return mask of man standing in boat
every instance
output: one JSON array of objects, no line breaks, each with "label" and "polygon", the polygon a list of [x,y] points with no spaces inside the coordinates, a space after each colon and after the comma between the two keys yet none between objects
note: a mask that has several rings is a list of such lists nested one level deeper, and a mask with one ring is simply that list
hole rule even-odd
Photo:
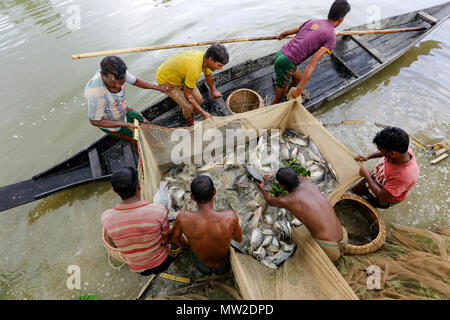
[{"label": "man standing in boat", "polygon": [[193,212],[185,210],[179,213],[172,229],[171,241],[181,247],[191,247],[193,255],[192,255],[194,266],[202,273],[206,275],[210,275],[214,273],[220,275],[227,273],[231,267],[229,257],[230,245],[232,239],[238,242],[242,242],[242,231],[239,223],[239,219],[235,212],[231,210],[223,212],[218,212],[214,210],[214,197],[216,190],[212,181],[209,176],[198,176],[191,182],[191,198],[196,202],[198,210]]},{"label": "man standing in boat", "polygon": [[109,237],[120,250],[131,270],[145,276],[163,272],[181,253],[182,249],[173,244],[169,244],[170,228],[168,220],[168,211],[164,206],[146,201],[141,201],[140,196],[140,189],[136,170],[132,167],[126,167],[112,175],[111,182],[113,189],[121,198],[122,202],[118,204],[112,209],[105,211],[102,215],[101,222]]},{"label": "man standing in boat", "polygon": [[89,81],[85,89],[84,94],[88,102],[88,117],[92,125],[98,127],[104,132],[117,138],[123,139],[132,143],[133,149],[137,150],[132,138],[133,129],[137,128],[133,123],[135,118],[141,123],[147,121],[142,114],[125,105],[125,82],[144,89],[151,89],[160,91],[166,93],[171,89],[171,85],[155,85],[134,76],[127,71],[127,67],[124,61],[120,58],[116,56],[107,56],[101,61],[100,65],[101,69]]},{"label": "man standing in boat", "polygon": [[314,239],[332,261],[334,261],[344,254],[348,241],[348,236],[346,231],[339,221],[333,208],[329,202],[323,195],[319,189],[307,178],[301,177],[299,178],[295,170],[291,168],[280,168],[276,174],[276,178],[281,187],[290,192],[286,195],[274,198],[264,189],[264,182],[255,181],[258,187],[262,193],[268,205],[286,209],[306,226]]},{"label": "man standing in boat", "polygon": [[[275,82],[275,96],[270,104],[278,104],[286,94],[288,99],[299,97],[303,91],[306,84],[324,54],[331,54],[336,43],[336,35],[334,29],[342,23],[346,15],[351,9],[349,3],[345,0],[335,0],[329,11],[328,19],[316,19],[310,20],[295,28],[287,30],[275,36],[280,40],[290,35],[296,34],[294,38],[284,45],[274,58]],[[304,61],[307,60],[311,55],[312,57],[301,76],[298,66]]]},{"label": "man standing in boat", "polygon": [[378,151],[368,156],[357,155],[354,159],[358,161],[366,161],[371,159],[383,157],[383,158],[373,171],[369,171],[365,166],[362,166],[359,173],[364,179],[352,188],[352,192],[366,197],[371,204],[376,207],[385,209],[404,200],[408,192],[414,185],[418,179],[419,169],[412,151],[409,147],[409,137],[407,133],[400,128],[392,127],[388,127],[377,133],[373,140],[377,147]]},{"label": "man standing in boat", "polygon": [[213,79],[212,72],[216,70],[221,70],[225,64],[229,62],[229,55],[227,49],[221,44],[215,43],[208,48],[206,52],[195,50],[189,50],[181,53],[168,59],[157,69],[156,76],[156,81],[161,85],[170,84],[175,87],[167,93],[182,109],[182,114],[188,126],[193,126],[195,112],[200,113],[204,119],[212,118],[210,114],[201,108],[202,96],[195,84],[203,71],[206,82],[210,90],[212,98],[217,98],[223,95],[215,89]]}]

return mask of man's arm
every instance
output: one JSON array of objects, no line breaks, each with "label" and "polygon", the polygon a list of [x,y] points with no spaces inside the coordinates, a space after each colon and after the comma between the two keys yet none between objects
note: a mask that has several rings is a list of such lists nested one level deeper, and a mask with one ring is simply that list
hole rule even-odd
[{"label": "man's arm", "polygon": [[270,195],[264,188],[264,182],[262,182],[256,181],[256,184],[262,193],[264,197],[264,198],[268,205],[281,208],[284,208],[284,200],[280,197],[275,198],[271,196]]},{"label": "man's arm", "polygon": [[307,82],[314,71],[319,61],[320,61],[324,54],[328,52],[328,49],[321,47],[312,57],[310,61],[306,67],[301,77],[301,80],[296,90],[293,93],[291,97],[296,98],[300,96]]},{"label": "man's arm", "polygon": [[173,90],[173,86],[171,84],[165,83],[167,84],[157,85],[153,84],[146,81],[142,79],[138,78],[136,78],[136,82],[132,85],[139,87],[139,88],[156,90],[161,92],[167,94],[172,90]]},{"label": "man's arm", "polygon": [[219,91],[215,89],[214,85],[213,78],[212,74],[208,75],[205,75],[205,80],[209,88],[211,93],[211,97],[214,98],[222,97],[222,95]]},{"label": "man's arm", "polygon": [[189,247],[189,244],[188,240],[182,232],[182,228],[180,226],[180,215],[182,215],[182,213],[180,213],[177,217],[171,232],[170,242],[175,244],[180,247],[187,248]]},{"label": "man's arm", "polygon": [[125,123],[120,121],[108,120],[103,119],[103,120],[96,121],[94,120],[90,120],[90,123],[95,126],[99,127],[108,128],[122,127],[126,127],[131,130],[136,129],[138,129],[139,128],[131,123]]},{"label": "man's arm", "polygon": [[276,35],[276,38],[279,40],[281,40],[286,37],[290,35],[295,34],[299,31],[300,27],[296,27],[296,28],[291,29],[283,31],[283,32]]},{"label": "man's arm", "polygon": [[371,159],[378,158],[383,156],[381,152],[376,152],[368,156],[358,155],[353,158],[357,161],[367,161]]},{"label": "man's arm", "polygon": [[212,119],[211,115],[207,112],[203,110],[193,95],[193,90],[190,89],[185,86],[183,86],[183,92],[186,99],[193,107],[195,111],[201,114],[204,119],[210,118]]},{"label": "man's arm", "polygon": [[381,203],[387,203],[392,202],[396,198],[390,194],[386,189],[378,184],[372,177],[369,170],[365,167],[363,165],[360,169],[360,176],[362,176],[368,184],[370,189],[376,197]]},{"label": "man's arm", "polygon": [[242,240],[242,231],[241,227],[239,223],[239,219],[237,215],[234,211],[232,211],[234,216],[235,227],[233,232],[232,239],[238,242],[241,242]]}]

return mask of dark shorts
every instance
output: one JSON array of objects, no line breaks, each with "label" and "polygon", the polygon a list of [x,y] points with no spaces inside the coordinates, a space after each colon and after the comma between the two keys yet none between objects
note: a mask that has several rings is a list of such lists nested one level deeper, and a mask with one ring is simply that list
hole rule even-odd
[{"label": "dark shorts", "polygon": [[145,271],[138,273],[143,276],[147,276],[153,274],[158,274],[162,272],[167,269],[176,258],[180,256],[182,252],[182,248],[174,244],[171,244],[171,248],[170,246],[169,252],[166,258],[161,264],[154,268],[145,270]]},{"label": "dark shorts", "polygon": [[218,267],[212,268],[206,266],[200,261],[198,259],[192,251],[192,257],[193,263],[197,270],[201,272],[202,274],[207,275],[215,274],[218,275],[223,275],[227,273],[231,269],[231,265],[230,260],[228,260],[222,265]]},{"label": "dark shorts", "polygon": [[[120,130],[116,131],[112,131],[104,128],[100,128],[101,130],[109,135],[113,136],[117,138],[125,140],[130,142],[133,138],[133,134],[132,131],[125,127],[121,127]],[[126,116],[128,124],[129,123],[134,123],[135,119],[139,121],[140,123],[144,122],[144,118],[137,112],[128,106]]]},{"label": "dark shorts", "polygon": [[378,199],[369,191],[368,185],[364,178],[360,182],[361,185],[364,186],[365,190],[365,193],[361,195],[364,198],[374,207],[376,208],[387,209],[392,206],[397,204],[399,203],[380,203]]},{"label": "dark shorts", "polygon": [[275,85],[280,88],[286,88],[291,81],[293,73],[297,70],[298,66],[293,63],[285,56],[281,50],[279,50],[274,59],[275,82]]}]

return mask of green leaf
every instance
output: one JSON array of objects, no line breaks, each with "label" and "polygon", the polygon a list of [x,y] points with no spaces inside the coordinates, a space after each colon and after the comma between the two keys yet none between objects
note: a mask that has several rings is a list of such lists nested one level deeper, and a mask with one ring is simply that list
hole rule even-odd
[{"label": "green leaf", "polygon": [[94,295],[88,294],[84,295],[82,295],[77,298],[76,300],[98,300],[98,297]]}]

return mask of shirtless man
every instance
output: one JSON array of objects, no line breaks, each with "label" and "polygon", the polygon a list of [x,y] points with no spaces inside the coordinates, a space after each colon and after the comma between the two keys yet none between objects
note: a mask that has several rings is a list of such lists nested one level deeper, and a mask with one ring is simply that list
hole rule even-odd
[{"label": "shirtless man", "polygon": [[173,227],[170,241],[182,247],[190,247],[192,250],[193,261],[196,268],[205,275],[209,275],[213,273],[220,275],[227,273],[231,267],[229,255],[231,240],[232,239],[238,242],[242,242],[242,232],[238,217],[234,211],[216,212],[214,209],[214,202],[213,198],[216,192],[212,180],[207,176],[198,176],[191,182],[191,198],[197,203],[198,211],[182,211],[177,217]]},{"label": "shirtless man", "polygon": [[276,198],[271,197],[264,188],[264,182],[255,182],[261,191],[268,205],[286,209],[301,221],[308,229],[314,239],[325,252],[332,261],[337,260],[344,253],[348,240],[347,233],[339,221],[332,206],[319,190],[308,178],[298,177],[295,171],[291,168],[282,168],[277,171],[276,178],[279,184],[290,193]]}]

